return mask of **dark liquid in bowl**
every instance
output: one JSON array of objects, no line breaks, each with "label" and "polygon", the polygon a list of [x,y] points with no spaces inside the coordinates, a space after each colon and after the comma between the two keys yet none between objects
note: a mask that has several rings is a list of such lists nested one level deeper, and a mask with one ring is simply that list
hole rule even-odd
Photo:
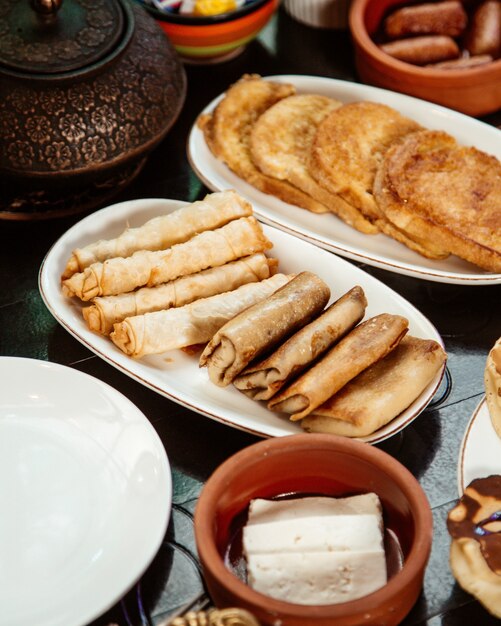
[{"label": "dark liquid in bowl", "polygon": [[[247,576],[246,561],[243,552],[243,529],[247,521],[248,513],[248,507],[232,520],[230,531],[230,536],[224,557],[226,566],[243,582],[247,583]],[[391,529],[385,526],[384,533],[384,546],[385,550],[388,581],[402,569],[404,561],[403,553],[397,536]],[[302,497],[321,496],[325,497],[325,494],[300,494],[294,493],[277,496],[272,500],[295,499]],[[384,509],[383,511],[383,521],[384,519]]]}]

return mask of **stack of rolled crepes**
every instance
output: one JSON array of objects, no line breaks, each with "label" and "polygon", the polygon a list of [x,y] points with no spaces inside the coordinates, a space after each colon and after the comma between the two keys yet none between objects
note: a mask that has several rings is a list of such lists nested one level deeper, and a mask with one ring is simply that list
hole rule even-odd
[{"label": "stack of rolled crepes", "polygon": [[77,297],[86,304],[82,311],[90,330],[109,336],[116,345],[128,355],[138,357],[207,342],[222,325],[241,311],[268,296],[292,278],[277,272],[277,261],[266,257],[265,252],[273,246],[252,214],[252,206],[232,190],[207,195],[204,199],[153,219],[137,228],[128,228],[115,239],[102,240],[73,251],[62,275],[62,290],[67,297]]},{"label": "stack of rolled crepes", "polygon": [[325,309],[331,295],[328,286],[315,274],[303,271],[269,297],[248,308],[221,327],[206,346],[200,358],[200,366],[207,366],[210,379],[219,386],[233,385],[252,399],[267,401],[269,410],[289,414],[292,421],[300,420],[305,431],[328,432],[354,437],[367,436],[389,422],[407,408],[426,388],[446,360],[445,352],[436,341],[407,336],[408,320],[400,316],[383,313],[359,323],[364,318],[367,302],[362,287],[356,286]]},{"label": "stack of rolled crepes", "polygon": [[62,275],[63,294],[84,301],[83,315],[90,329],[110,337],[117,347],[134,358],[204,344],[199,366],[206,366],[211,380],[219,386],[233,385],[252,399],[266,401],[270,410],[287,414],[308,431],[337,433],[348,436],[366,436],[383,426],[411,404],[427,386],[446,359],[439,343],[407,336],[408,322],[404,317],[384,313],[363,322],[367,303],[362,287],[356,286],[327,307],[332,295],[326,283],[310,271],[294,275],[277,274],[278,261],[264,255],[273,246],[252,214],[252,207],[233,190],[210,194],[203,200],[153,219],[138,228],[128,228],[115,239],[102,240],[74,251]]}]

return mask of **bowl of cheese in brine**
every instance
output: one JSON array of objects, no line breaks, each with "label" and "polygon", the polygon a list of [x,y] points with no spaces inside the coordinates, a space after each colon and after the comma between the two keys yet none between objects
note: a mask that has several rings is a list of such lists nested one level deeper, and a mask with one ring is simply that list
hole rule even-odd
[{"label": "bowl of cheese in brine", "polygon": [[238,607],[248,610],[262,625],[279,626],[352,626],[363,623],[371,626],[398,625],[412,608],[420,592],[432,542],[432,514],[427,498],[419,484],[408,470],[390,455],[365,443],[325,434],[300,434],[266,440],[245,448],[228,459],[213,473],[202,490],[195,514],[195,535],[206,584],[217,607]]}]

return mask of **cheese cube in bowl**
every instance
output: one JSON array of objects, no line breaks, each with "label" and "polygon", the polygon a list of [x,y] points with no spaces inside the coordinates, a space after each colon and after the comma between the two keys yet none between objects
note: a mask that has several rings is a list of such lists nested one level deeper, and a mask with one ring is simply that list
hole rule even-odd
[{"label": "cheese cube in bowl", "polygon": [[432,542],[432,515],[426,496],[414,477],[390,455],[365,443],[325,434],[299,434],[262,441],[238,452],[216,469],[203,488],[195,514],[195,537],[207,586],[216,607],[236,606],[248,610],[264,625],[311,626],[349,626],[362,623],[373,626],[399,624],[412,607],[420,592]]}]

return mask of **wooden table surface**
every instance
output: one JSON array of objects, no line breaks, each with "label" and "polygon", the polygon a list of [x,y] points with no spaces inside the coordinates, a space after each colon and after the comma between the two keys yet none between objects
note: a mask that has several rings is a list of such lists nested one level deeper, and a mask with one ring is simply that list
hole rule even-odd
[{"label": "wooden table surface", "polygon": [[[192,514],[202,485],[215,468],[231,454],[257,441],[256,437],[234,429],[183,408],[135,382],[90,352],[57,323],[40,299],[37,282],[39,266],[50,247],[82,215],[37,222],[0,221],[0,355],[27,357],[61,363],[96,376],[122,392],[148,417],[162,439],[172,467],[174,487],[173,508],[169,529],[156,558],[141,579],[114,608],[93,623],[97,626],[113,622],[123,625],[156,625],[204,591],[194,544]],[[479,626],[499,623],[455,583],[448,566],[449,539],[444,520],[457,499],[457,463],[460,444],[471,414],[483,396],[483,373],[487,352],[501,333],[499,314],[501,286],[465,286],[434,283],[365,266],[363,269],[381,280],[415,305],[436,326],[444,340],[448,356],[448,384],[444,381],[429,409],[402,432],[379,446],[394,456],[416,476],[430,500],[434,519],[434,542],[421,597],[405,621],[405,625]],[[351,42],[347,32],[314,29],[295,22],[281,9],[257,39],[237,58],[217,65],[187,66],[188,92],[182,114],[162,144],[151,155],[142,173],[115,201],[148,197],[162,197],[194,202],[208,192],[189,166],[185,146],[188,133],[199,111],[244,73],[273,74],[309,74],[356,81]],[[484,120],[495,125],[501,124],[499,113]]]}]

